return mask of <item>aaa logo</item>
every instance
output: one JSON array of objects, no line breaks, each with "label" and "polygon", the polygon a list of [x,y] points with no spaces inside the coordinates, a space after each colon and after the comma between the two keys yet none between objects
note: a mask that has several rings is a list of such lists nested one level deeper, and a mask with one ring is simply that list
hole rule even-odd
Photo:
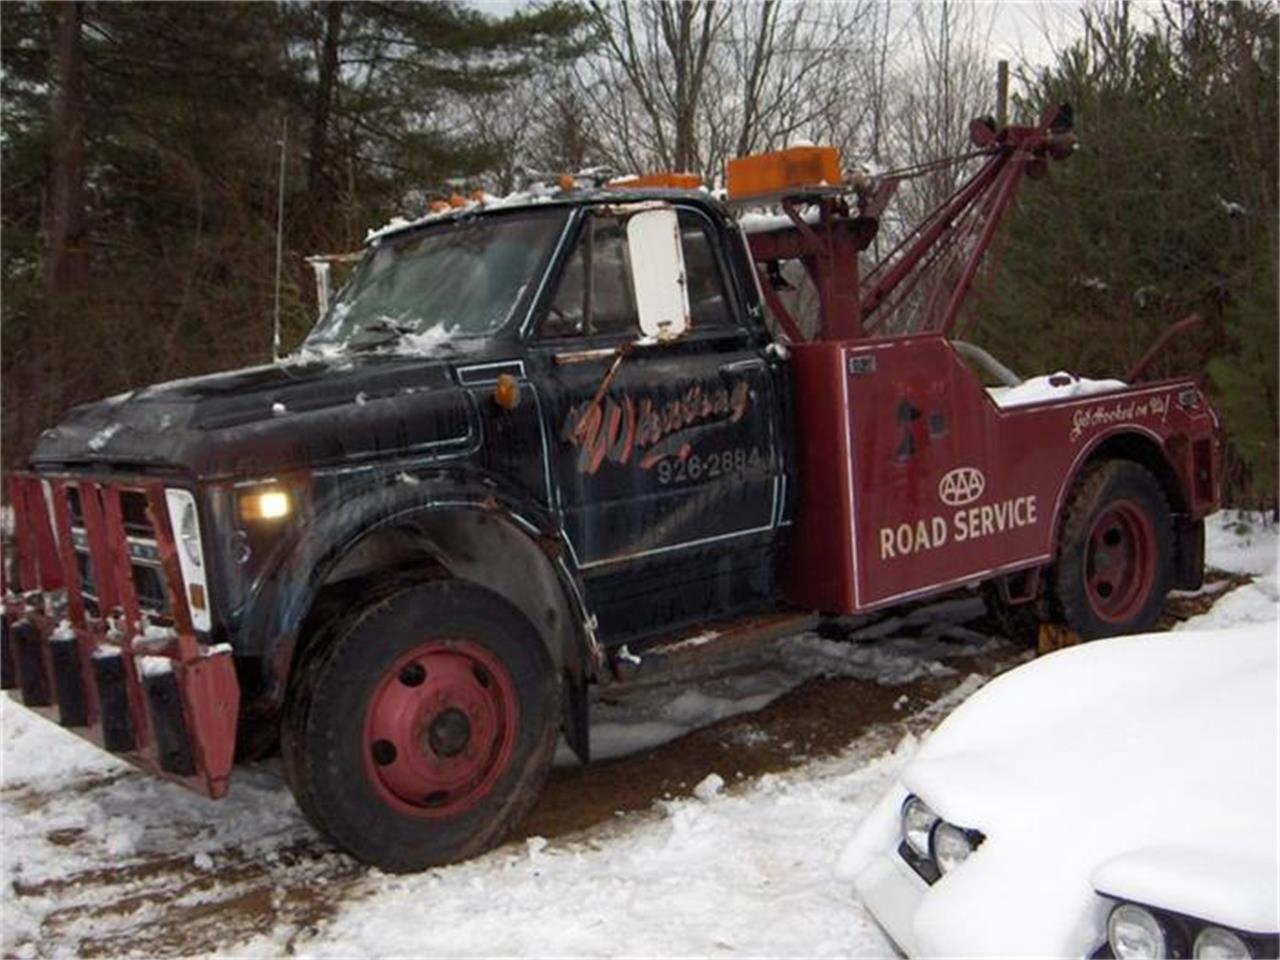
[{"label": "aaa logo", "polygon": [[985,477],[981,471],[973,467],[958,467],[946,473],[939,482],[938,493],[940,500],[948,506],[958,507],[971,503],[979,498],[985,490]]}]

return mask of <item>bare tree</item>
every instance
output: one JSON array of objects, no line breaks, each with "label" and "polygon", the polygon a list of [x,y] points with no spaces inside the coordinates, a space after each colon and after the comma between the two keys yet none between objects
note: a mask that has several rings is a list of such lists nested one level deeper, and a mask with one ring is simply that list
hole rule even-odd
[{"label": "bare tree", "polygon": [[[962,153],[967,147],[969,121],[976,116],[994,113],[995,70],[985,53],[993,15],[975,6],[943,0],[937,3],[918,3],[912,12],[911,33],[916,40],[906,60],[897,67],[899,96],[890,102],[891,121],[883,131],[896,164],[911,165]],[[940,204],[956,188],[966,169],[963,165],[942,166],[909,184],[896,202],[901,213],[912,223]]]},{"label": "bare tree", "polygon": [[535,169],[574,172],[587,168],[595,160],[596,144],[591,134],[585,97],[578,85],[571,70],[563,70],[550,77],[539,80],[540,96],[535,104],[536,116],[536,128],[532,133],[528,147],[528,159]]},{"label": "bare tree", "polygon": [[604,40],[601,54],[584,62],[577,71],[578,86],[589,109],[597,149],[605,160],[625,170],[668,169],[697,171],[710,181],[718,178],[728,157],[778,147],[800,138],[836,139],[845,146],[867,121],[876,57],[867,37],[874,35],[880,9],[874,0],[851,0],[845,3],[787,3],[776,0],[726,4],[708,0],[676,4],[650,0],[634,0],[616,5],[592,4]]},{"label": "bare tree", "polygon": [[781,147],[796,139],[822,140],[849,150],[864,136],[864,128],[871,114],[868,78],[873,71],[874,51],[867,35],[879,9],[869,0],[835,4],[782,3],[777,0],[735,5],[713,58],[705,95],[707,157],[710,168],[718,172],[729,157]]},{"label": "bare tree", "polygon": [[588,67],[582,86],[599,127],[613,134],[600,140],[610,159],[623,166],[637,168],[649,157],[662,167],[675,170],[700,170],[704,165],[705,148],[699,137],[699,109],[715,39],[721,36],[733,8],[710,0],[686,0],[677,4],[648,0],[607,4],[593,0],[591,5],[603,37],[605,54]]}]

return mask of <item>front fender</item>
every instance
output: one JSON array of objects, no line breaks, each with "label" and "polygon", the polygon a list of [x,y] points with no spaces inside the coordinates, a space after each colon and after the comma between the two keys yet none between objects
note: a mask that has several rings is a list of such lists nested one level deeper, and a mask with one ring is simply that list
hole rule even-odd
[{"label": "front fender", "polygon": [[578,681],[593,673],[600,661],[579,577],[559,529],[546,509],[491,476],[467,470],[432,471],[418,475],[388,469],[374,476],[315,476],[306,507],[291,536],[278,545],[241,613],[236,649],[243,656],[261,658],[269,674],[264,685],[272,700],[280,699],[296,645],[307,640],[300,633],[317,597],[339,567],[363,541],[392,529],[419,539],[424,549],[454,577],[475,582],[504,596],[524,612],[542,638],[557,669]]}]

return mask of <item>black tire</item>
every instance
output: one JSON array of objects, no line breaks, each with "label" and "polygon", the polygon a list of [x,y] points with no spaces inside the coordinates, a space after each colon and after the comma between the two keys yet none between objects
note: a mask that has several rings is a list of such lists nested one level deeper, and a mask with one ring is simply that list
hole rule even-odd
[{"label": "black tire", "polygon": [[[283,715],[281,744],[286,777],[304,815],[317,829],[354,857],[388,872],[409,872],[472,857],[498,844],[532,807],[549,772],[558,728],[560,690],[551,661],[538,635],[519,611],[495,593],[470,584],[449,580],[415,584],[355,610],[336,621],[296,668]],[[383,778],[416,766],[443,770],[455,762],[477,771],[464,785],[413,796]],[[400,755],[385,756],[386,739],[367,741],[379,718],[401,716],[396,707],[378,708],[397,697],[420,696],[420,718],[405,726]],[[464,675],[469,662],[475,683]],[[416,688],[410,694],[396,685]]]},{"label": "black tire", "polygon": [[1168,502],[1158,481],[1148,470],[1130,461],[1114,460],[1088,465],[1076,483],[1065,508],[1057,558],[1049,577],[1056,618],[1085,640],[1147,631],[1156,625],[1172,582],[1173,530]]}]

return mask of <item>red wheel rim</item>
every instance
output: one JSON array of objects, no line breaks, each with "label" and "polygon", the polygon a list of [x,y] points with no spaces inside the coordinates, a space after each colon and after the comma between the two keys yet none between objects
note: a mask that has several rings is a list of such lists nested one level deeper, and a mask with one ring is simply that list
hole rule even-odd
[{"label": "red wheel rim", "polygon": [[1113,623],[1124,622],[1136,616],[1147,602],[1153,582],[1156,566],[1154,529],[1145,511],[1135,501],[1123,500],[1112,504],[1097,517],[1090,532],[1085,563],[1085,582],[1089,600],[1095,614],[1102,620]]},{"label": "red wheel rim", "polygon": [[514,685],[504,664],[485,648],[467,641],[435,639],[406,652],[391,665],[373,691],[364,720],[362,745],[366,775],[382,799],[401,812],[417,817],[442,818],[465,812],[488,794],[510,761],[518,727],[518,706]]}]

